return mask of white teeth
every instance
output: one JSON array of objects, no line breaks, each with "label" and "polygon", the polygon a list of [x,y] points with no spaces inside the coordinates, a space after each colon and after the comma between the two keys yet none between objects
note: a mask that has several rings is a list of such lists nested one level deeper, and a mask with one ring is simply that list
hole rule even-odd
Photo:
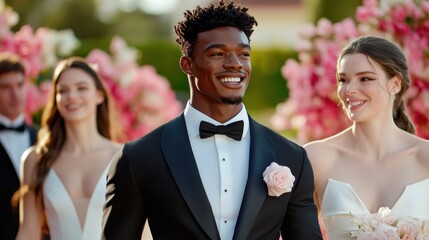
[{"label": "white teeth", "polygon": [[65,108],[70,109],[75,109],[80,107],[80,104],[69,104],[65,106],[67,107]]},{"label": "white teeth", "polygon": [[353,102],[349,102],[349,104],[351,107],[363,104],[365,102],[363,101],[355,101]]},{"label": "white teeth", "polygon": [[227,77],[229,78],[225,78],[221,79],[222,82],[227,83],[238,83],[242,80],[238,77]]}]

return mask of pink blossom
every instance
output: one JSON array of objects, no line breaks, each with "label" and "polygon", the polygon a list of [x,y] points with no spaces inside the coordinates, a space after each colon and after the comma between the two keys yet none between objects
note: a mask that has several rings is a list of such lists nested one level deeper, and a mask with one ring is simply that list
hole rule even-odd
[{"label": "pink blossom", "polygon": [[113,63],[111,61],[109,54],[99,49],[93,49],[88,55],[86,58],[89,62],[97,65],[98,67],[98,72],[103,79],[104,80],[108,82],[113,81],[118,78],[116,70]]},{"label": "pink blossom", "polygon": [[423,10],[428,14],[429,14],[429,2],[425,1],[422,1],[421,5]]},{"label": "pink blossom", "polygon": [[9,7],[5,7],[7,8],[0,9],[2,10],[0,13],[0,38],[5,38],[3,37],[9,36],[13,34],[10,29],[13,26],[18,22],[19,18],[17,14]]},{"label": "pink blossom", "polygon": [[317,35],[324,37],[328,36],[333,33],[333,29],[334,31],[332,23],[327,19],[325,18],[321,18],[318,22],[316,31],[317,33]]},{"label": "pink blossom", "polygon": [[102,77],[113,98],[117,111],[121,115],[120,120],[125,136],[120,141],[128,141],[144,135],[176,116],[182,109],[182,105],[176,98],[167,79],[159,75],[154,67],[150,66],[140,66],[136,63],[137,51],[133,48],[129,47],[123,39],[118,37],[113,37],[110,47],[110,54],[98,49],[91,51],[87,58],[89,62],[97,64],[99,73]]},{"label": "pink blossom", "polygon": [[373,19],[381,16],[381,10],[379,9],[379,5],[377,0],[363,0],[363,5],[358,7],[356,11],[356,19],[360,22],[364,23],[369,22]]},{"label": "pink blossom", "polygon": [[336,41],[342,42],[346,42],[350,39],[356,38],[359,34],[359,32],[354,22],[351,18],[347,18],[342,21],[334,25],[334,35],[336,39]]},{"label": "pink blossom", "polygon": [[402,239],[408,239],[413,240],[411,239],[416,239],[418,233],[419,223],[417,220],[413,219],[401,219],[396,226],[398,234]]}]

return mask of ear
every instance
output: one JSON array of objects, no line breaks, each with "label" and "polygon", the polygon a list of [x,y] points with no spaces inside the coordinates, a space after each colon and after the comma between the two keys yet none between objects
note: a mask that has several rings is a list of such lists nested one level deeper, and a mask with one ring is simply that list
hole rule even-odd
[{"label": "ear", "polygon": [[180,66],[183,72],[188,75],[193,75],[193,62],[191,58],[187,56],[182,56],[180,59]]},{"label": "ear", "polygon": [[96,104],[99,105],[105,101],[105,97],[102,91],[98,90],[97,89],[96,96]]},{"label": "ear", "polygon": [[393,92],[395,94],[399,93],[401,90],[401,80],[398,76],[394,76],[396,77],[391,78],[388,83],[388,87],[389,93]]}]

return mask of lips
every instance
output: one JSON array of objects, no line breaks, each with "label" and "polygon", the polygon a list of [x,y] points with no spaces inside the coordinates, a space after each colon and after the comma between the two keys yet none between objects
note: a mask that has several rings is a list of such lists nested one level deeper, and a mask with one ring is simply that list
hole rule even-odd
[{"label": "lips", "polygon": [[367,101],[361,100],[353,100],[347,99],[347,102],[350,110],[355,110],[357,109],[365,103]]},{"label": "lips", "polygon": [[67,109],[69,111],[73,111],[79,109],[81,106],[81,104],[76,103],[73,103],[65,105],[65,109]]}]

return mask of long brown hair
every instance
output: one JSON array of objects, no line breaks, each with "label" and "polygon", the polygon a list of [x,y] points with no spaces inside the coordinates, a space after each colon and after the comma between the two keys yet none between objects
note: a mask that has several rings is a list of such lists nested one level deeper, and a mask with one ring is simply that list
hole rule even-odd
[{"label": "long brown hair", "polygon": [[410,133],[415,134],[415,127],[407,114],[404,98],[403,98],[410,85],[410,81],[408,73],[408,67],[406,59],[403,52],[397,45],[390,41],[381,37],[371,36],[364,36],[353,41],[342,50],[338,59],[337,66],[343,57],[348,54],[361,53],[379,64],[385,73],[389,78],[398,77],[401,81],[401,89],[395,96],[393,107],[393,116],[395,124],[400,128]]},{"label": "long brown hair", "polygon": [[100,134],[108,139],[112,139],[111,116],[109,95],[96,71],[90,65],[85,59],[78,57],[71,57],[60,62],[55,69],[53,75],[53,88],[47,105],[42,115],[41,126],[38,135],[38,139],[35,148],[35,150],[41,158],[37,163],[31,180],[30,189],[34,191],[36,198],[36,203],[44,209],[42,198],[43,192],[43,184],[53,164],[59,156],[66,139],[66,133],[64,120],[58,110],[56,98],[57,90],[57,84],[63,72],[71,68],[79,69],[85,72],[91,76],[93,80],[97,90],[101,92],[104,96],[104,101],[96,107],[96,115],[97,129]]}]

